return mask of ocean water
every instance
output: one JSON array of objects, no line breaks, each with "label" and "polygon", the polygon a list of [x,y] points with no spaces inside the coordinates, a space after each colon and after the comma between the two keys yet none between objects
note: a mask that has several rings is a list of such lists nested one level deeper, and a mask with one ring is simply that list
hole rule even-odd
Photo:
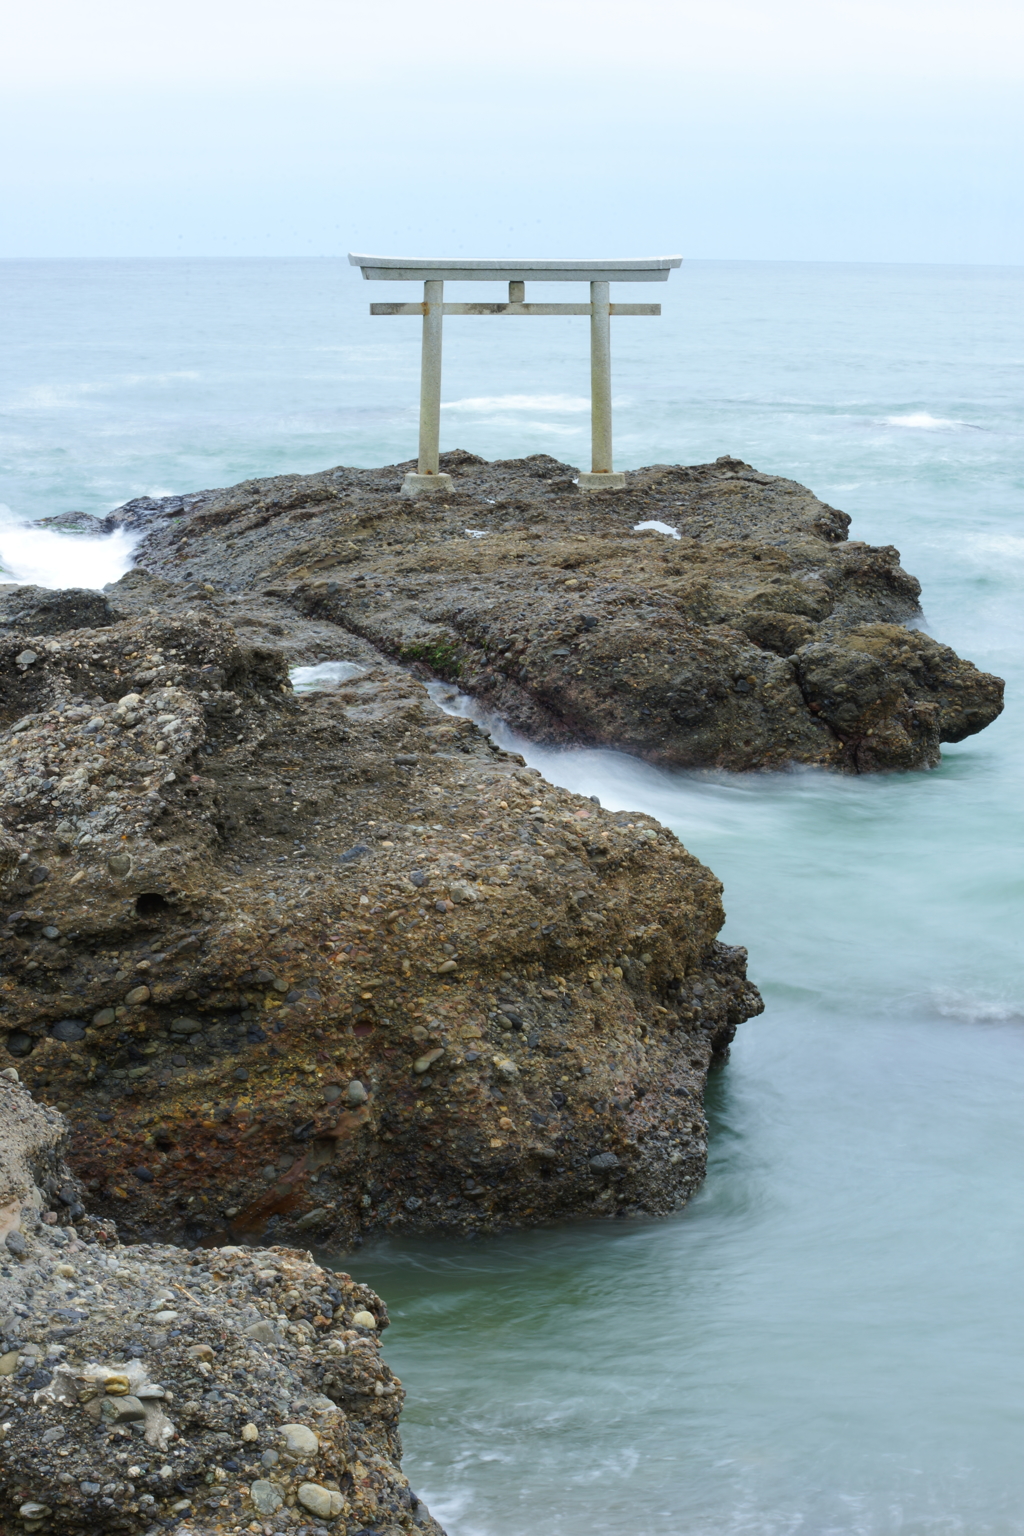
[{"label": "ocean water", "polygon": [[[657,772],[620,753],[523,751],[549,776],[617,806],[651,810],[724,879],[729,940],[746,944],[767,1012],[742,1028],[728,1066],[713,1079],[710,1176],[690,1208],[665,1222],[589,1223],[474,1242],[395,1241],[336,1258],[387,1296],[393,1319],[386,1352],[410,1393],[403,1424],[410,1480],[455,1536],[974,1536],[1024,1534],[1024,1000],[1021,683],[1024,678],[1024,269],[704,263],[685,265],[662,291],[663,319],[617,321],[613,335],[618,463],[697,462],[728,452],[806,483],[854,516],[853,536],[896,545],[924,584],[926,621],[935,635],[1008,680],[1006,714],[986,733],[949,749],[937,771],[859,780],[808,773],[743,778]],[[73,508],[100,513],[130,496],[196,489],[258,474],[400,460],[414,452],[418,356],[415,320],[368,318],[372,289],[340,262],[145,262],[0,264],[6,331],[0,398],[0,560],[12,579],[101,583],[130,562],[131,546],[25,529],[23,522]],[[448,323],[442,443],[497,457],[543,450],[586,468],[587,336],[573,319],[507,326],[477,318]]]}]

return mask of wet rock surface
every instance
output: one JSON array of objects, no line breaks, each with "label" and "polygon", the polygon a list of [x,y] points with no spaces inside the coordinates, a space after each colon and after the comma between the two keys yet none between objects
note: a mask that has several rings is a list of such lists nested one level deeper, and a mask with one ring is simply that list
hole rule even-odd
[{"label": "wet rock surface", "polygon": [[[106,592],[108,622],[48,635],[9,628],[0,638],[0,1017],[0,1059],[74,1122],[73,1161],[93,1209],[134,1240],[200,1243],[295,1238],[348,1245],[380,1230],[487,1230],[585,1213],[666,1212],[685,1202],[702,1180],[706,1156],[703,1086],[711,1061],[722,1058],[738,1022],[762,1006],[744,973],[744,952],[719,945],[720,884],[650,817],[617,815],[547,784],[470,722],[445,716],[417,677],[328,621],[302,616],[285,598],[169,581],[136,569]],[[330,660],[344,662],[339,683],[320,692],[293,693],[287,667]]]},{"label": "wet rock surface", "polygon": [[[901,568],[897,550],[848,540],[849,518],[799,485],[727,457],[701,466],[655,466],[629,473],[625,492],[581,495],[571,467],[543,455],[492,464],[459,451],[442,456],[455,485],[451,497],[407,501],[397,495],[406,466],[278,477],[114,513],[111,522],[147,530],[139,562],[160,575],[223,583],[230,592],[269,590],[305,615],[325,619],[468,690],[538,741],[616,745],[660,764],[745,770],[808,763],[857,773],[935,765],[941,741],[957,741],[990,723],[1002,708],[1002,684],[922,632],[903,627],[920,617],[918,581]],[[665,522],[680,538],[633,528],[646,521]]]},{"label": "wet rock surface", "polygon": [[25,1088],[0,1077],[1,1192],[23,1207],[0,1263],[0,1526],[11,1533],[177,1532],[178,1536],[286,1532],[291,1536],[442,1533],[401,1472],[398,1419],[404,1393],[381,1357],[379,1340],[389,1318],[375,1293],[295,1249],[222,1247],[194,1251],[157,1245],[121,1245],[112,1225],[72,1211],[53,1190],[75,1189],[64,1159],[68,1129],[61,1115],[34,1103]]}]

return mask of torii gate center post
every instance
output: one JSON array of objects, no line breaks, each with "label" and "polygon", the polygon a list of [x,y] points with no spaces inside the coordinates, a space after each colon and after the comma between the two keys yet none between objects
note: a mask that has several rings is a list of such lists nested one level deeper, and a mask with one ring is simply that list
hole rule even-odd
[{"label": "torii gate center post", "polygon": [[[611,282],[664,282],[681,261],[681,256],[611,260],[514,260],[375,257],[350,253],[349,260],[367,280],[424,281],[423,303],[372,303],[371,315],[421,315],[423,320],[418,472],[406,474],[401,493],[408,496],[452,491],[451,477],[439,471],[442,339],[443,315],[589,316],[590,320],[592,469],[578,478],[581,491],[622,489],[626,478],[612,469],[610,318],[614,316],[660,316],[661,304],[611,304],[608,296]],[[541,304],[525,302],[525,281],[590,282],[590,303]],[[444,303],[444,281],[508,281],[508,303]]]}]

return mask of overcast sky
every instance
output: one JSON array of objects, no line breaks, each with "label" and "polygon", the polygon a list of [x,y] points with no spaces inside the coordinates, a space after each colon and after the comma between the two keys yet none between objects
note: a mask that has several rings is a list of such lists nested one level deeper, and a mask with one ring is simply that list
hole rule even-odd
[{"label": "overcast sky", "polygon": [[413,254],[683,254],[689,257],[1017,263],[1024,261],[1021,161],[1024,120],[1024,4],[981,0],[759,0],[524,0],[514,5],[358,0],[37,0],[8,11],[0,60],[0,255],[339,255],[350,249]]}]

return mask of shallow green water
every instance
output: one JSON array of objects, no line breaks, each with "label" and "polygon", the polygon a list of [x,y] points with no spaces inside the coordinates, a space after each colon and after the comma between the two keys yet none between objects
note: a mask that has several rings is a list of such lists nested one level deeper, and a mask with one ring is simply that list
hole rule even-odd
[{"label": "shallow green water", "polygon": [[[342,1261],[386,1294],[394,1320],[386,1350],[410,1392],[404,1426],[409,1476],[454,1536],[727,1536],[891,1536],[1003,1536],[1024,1531],[1024,990],[1020,681],[1023,675],[1022,270],[698,264],[665,293],[665,319],[622,324],[616,335],[619,462],[696,461],[728,452],[801,480],[855,517],[854,536],[896,544],[925,587],[926,618],[935,635],[1009,680],[1007,714],[983,736],[949,750],[939,771],[874,780],[667,776],[612,753],[529,754],[559,781],[662,817],[724,879],[731,941],[746,944],[768,1011],[741,1029],[729,1066],[714,1080],[710,1177],[691,1208],[668,1222],[595,1224],[463,1244],[418,1242],[364,1249]],[[412,451],[416,332],[364,317],[368,292],[335,263],[10,263],[0,269],[17,314],[0,401],[0,496],[13,510],[0,529],[0,559],[24,576],[29,557],[59,580],[68,542],[30,544],[17,519],[294,468],[403,459]],[[568,323],[494,333],[467,325],[449,330],[443,442],[494,456],[548,450],[579,464],[587,438],[585,337]],[[105,545],[106,579],[129,554]]]}]

